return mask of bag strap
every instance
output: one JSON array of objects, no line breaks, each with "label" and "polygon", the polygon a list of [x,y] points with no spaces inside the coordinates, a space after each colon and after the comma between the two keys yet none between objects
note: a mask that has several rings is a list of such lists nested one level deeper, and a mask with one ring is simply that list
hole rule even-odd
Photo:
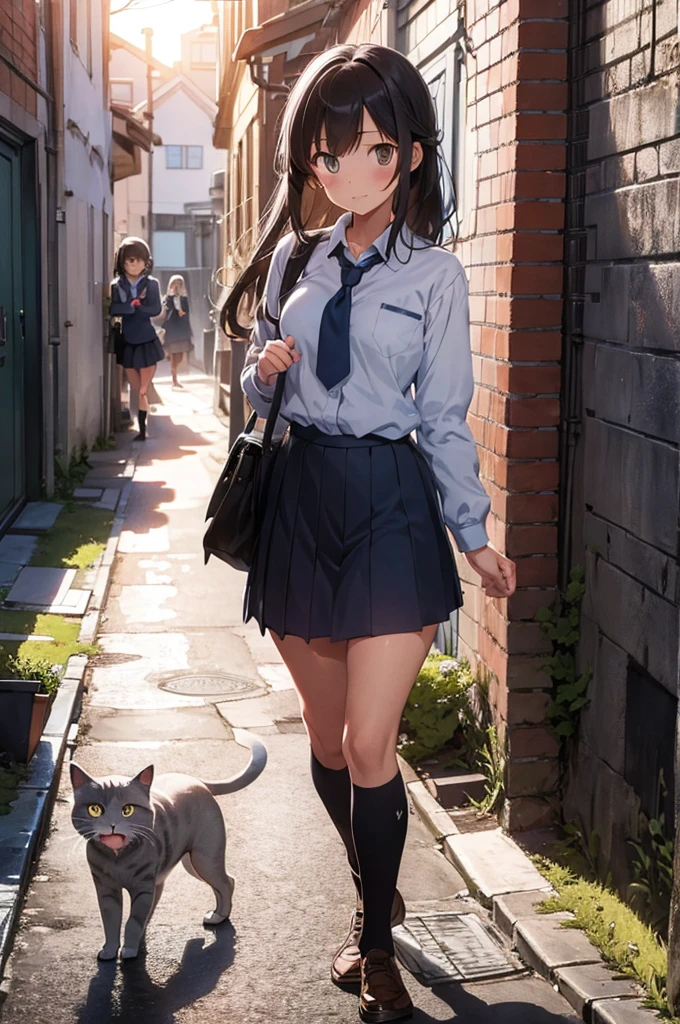
[{"label": "bag strap", "polygon": [[[282,278],[279,294],[279,310],[282,301],[293,288],[301,276],[319,242],[329,237],[329,231],[319,231],[309,237],[309,242],[297,242],[287,262]],[[279,373],[277,379],[271,407],[267,417],[263,440],[263,448],[266,453],[270,450],[274,429],[280,410],[285,382],[286,371]],[[279,318],[275,318],[268,314],[268,318],[279,331]]]}]

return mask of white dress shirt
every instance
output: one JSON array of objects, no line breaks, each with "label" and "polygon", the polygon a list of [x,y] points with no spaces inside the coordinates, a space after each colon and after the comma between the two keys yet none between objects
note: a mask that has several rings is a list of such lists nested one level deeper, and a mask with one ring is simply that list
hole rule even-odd
[{"label": "white dress shirt", "polygon": [[[461,551],[475,550],[488,544],[485,522],[491,502],[479,479],[479,464],[474,440],[466,419],[474,388],[469,333],[467,282],[462,265],[454,254],[410,233],[406,228],[389,257],[385,259],[389,227],[366,252],[378,251],[386,262],[369,269],[353,289],[350,328],[351,373],[344,383],[328,391],[315,375],[320,321],[326,303],[341,287],[339,261],[330,254],[341,240],[350,261],[357,262],[346,244],[346,229],[351,223],[351,212],[339,218],[328,240],[319,242],[300,280],[279,307],[279,286],[296,238],[292,233],[280,240],[274,253],[265,288],[266,307],[280,320],[280,337],[292,335],[301,359],[287,371],[281,410],[282,420],[316,427],[327,434],[380,435],[393,440],[416,431],[417,443],[431,467],[441,499],[444,519]],[[259,416],[267,417],[275,385],[265,385],[257,375],[257,357],[268,340],[276,338],[276,328],[265,318],[258,320],[241,379],[244,392]]]}]

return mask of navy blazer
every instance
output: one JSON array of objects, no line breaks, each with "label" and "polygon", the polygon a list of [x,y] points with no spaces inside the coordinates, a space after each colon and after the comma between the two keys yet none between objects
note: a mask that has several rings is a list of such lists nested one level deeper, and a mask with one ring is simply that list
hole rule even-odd
[{"label": "navy blazer", "polygon": [[112,281],[109,315],[122,317],[122,328],[123,338],[126,343],[134,345],[146,343],[157,338],[157,333],[149,318],[160,315],[162,308],[159,283],[157,279],[143,275],[138,281],[137,293],[140,298],[146,287],[146,294],[141,300],[141,305],[137,307],[131,305],[132,297],[130,283],[124,275]]}]

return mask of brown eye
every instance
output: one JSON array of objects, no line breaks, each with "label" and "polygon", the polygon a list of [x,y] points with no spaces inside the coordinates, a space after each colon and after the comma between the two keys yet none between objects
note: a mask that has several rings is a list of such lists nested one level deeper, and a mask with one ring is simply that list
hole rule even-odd
[{"label": "brown eye", "polygon": [[131,816],[134,812],[134,805],[128,804],[123,806],[122,810],[122,814],[125,818]]},{"label": "brown eye", "polygon": [[375,150],[377,161],[382,166],[387,166],[391,161],[395,146],[387,145],[379,145]]},{"label": "brown eye", "polygon": [[88,812],[91,816],[95,818],[100,817],[103,813],[103,808],[99,805],[94,804],[88,806]]}]

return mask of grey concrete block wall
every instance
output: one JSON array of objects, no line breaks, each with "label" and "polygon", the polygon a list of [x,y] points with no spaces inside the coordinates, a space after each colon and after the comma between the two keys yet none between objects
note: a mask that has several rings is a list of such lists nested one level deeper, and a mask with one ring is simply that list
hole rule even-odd
[{"label": "grey concrete block wall", "polygon": [[[674,713],[678,694],[678,509],[680,505],[680,264],[680,123],[678,13],[676,0],[656,0],[653,14],[650,0],[586,0],[585,6],[573,4],[570,31],[571,155],[567,242],[568,272],[566,345],[579,350],[576,400],[580,425],[574,462],[577,476],[570,484],[573,546],[569,562],[586,566],[586,594],[582,607],[579,665],[593,664],[590,705],[585,711],[567,782],[564,811],[567,820],[576,818],[601,837],[602,861],[619,884],[627,881],[630,853],[626,840],[637,835],[639,811],[649,794],[636,792],[636,716]],[[672,723],[659,742],[673,746]],[[640,743],[639,764],[652,755]]]}]

